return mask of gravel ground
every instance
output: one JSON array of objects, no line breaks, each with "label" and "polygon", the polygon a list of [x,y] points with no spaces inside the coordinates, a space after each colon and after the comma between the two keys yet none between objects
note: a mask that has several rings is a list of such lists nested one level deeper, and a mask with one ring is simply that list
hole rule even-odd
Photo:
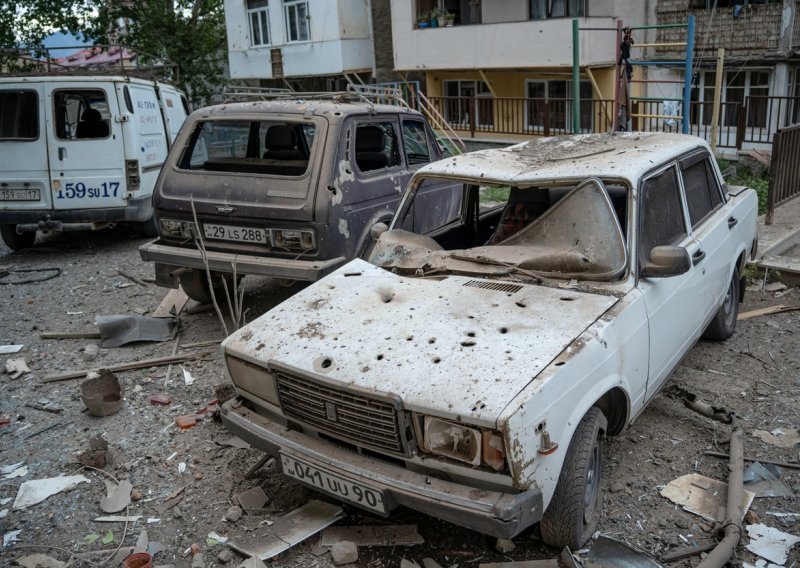
[{"label": "gravel ground", "polygon": [[[211,531],[235,539],[263,533],[270,522],[312,499],[322,497],[282,477],[275,464],[263,467],[248,479],[244,473],[262,457],[259,451],[220,445],[230,437],[217,420],[203,420],[187,431],[178,431],[173,418],[206,406],[227,382],[217,345],[197,349],[210,351],[206,359],[173,366],[117,373],[126,393],[121,412],[101,419],[88,415],[80,398],[81,378],[44,384],[44,375],[170,355],[176,343],[142,343],[101,351],[95,360],[86,360],[85,348],[97,340],[40,340],[40,331],[92,331],[95,315],[146,315],[156,308],[167,291],[152,285],[140,286],[119,275],[119,269],[139,278],[150,278],[153,269],[137,255],[141,237],[121,227],[102,232],[40,236],[35,248],[13,254],[0,244],[0,264],[15,270],[55,267],[61,274],[44,282],[2,286],[0,344],[24,344],[22,352],[4,358],[24,358],[31,372],[16,379],[0,374],[0,418],[10,418],[10,424],[0,427],[0,467],[23,461],[29,466],[27,476],[0,480],[0,500],[14,497],[22,481],[66,474],[82,474],[91,481],[22,511],[10,510],[0,521],[0,535],[19,530],[17,543],[0,551],[0,567],[35,551],[68,560],[69,552],[108,551],[88,558],[99,564],[119,545],[132,546],[143,529],[163,547],[153,565],[190,566],[192,543],[201,546],[206,566],[239,563],[243,558],[205,540]],[[660,393],[626,433],[606,442],[603,471],[604,509],[599,530],[659,557],[680,548],[714,540],[712,524],[677,507],[658,493],[672,479],[691,472],[725,481],[727,474],[726,460],[704,455],[706,449],[726,453],[730,429],[691,412],[677,400]],[[702,342],[693,348],[669,381],[741,417],[745,435],[745,455],[764,460],[799,462],[798,446],[783,450],[751,436],[753,430],[797,429],[800,424],[800,344],[797,333],[800,311],[742,320],[733,339],[723,343]],[[498,553],[494,539],[406,510],[398,510],[388,521],[346,506],[340,525],[417,524],[425,545],[361,548],[358,566],[398,566],[403,558],[420,562],[428,556],[443,566],[476,566],[482,562],[553,558],[559,552],[542,546],[535,527],[514,539],[514,551]],[[109,477],[131,480],[137,500],[128,507],[128,514],[142,516],[135,524],[93,522],[103,513],[100,506]],[[749,518],[800,536],[798,520],[776,517],[767,512],[800,512],[799,497],[756,499]],[[246,304],[250,320],[293,292],[267,279],[246,279]],[[181,345],[221,339],[224,335],[213,311],[182,315]],[[329,554],[318,555],[316,536],[271,560],[273,566],[330,566]],[[104,472],[82,469],[75,459],[99,433],[107,440],[114,455]],[[259,485],[271,499],[263,510],[249,512],[233,523],[224,518],[239,493]],[[749,291],[742,311],[777,304],[800,305],[800,290],[792,288],[778,292]],[[783,469],[781,480],[796,493],[800,493],[800,471]],[[151,406],[150,396],[161,392],[173,397],[171,406]],[[733,564],[757,560],[745,547],[744,537]],[[52,274],[12,272],[3,282]],[[800,563],[800,544],[791,551],[786,567]],[[197,380],[190,386],[185,384],[183,368]],[[60,413],[34,407],[61,407]],[[692,566],[688,559],[673,566]],[[119,566],[118,557],[107,564]]]}]

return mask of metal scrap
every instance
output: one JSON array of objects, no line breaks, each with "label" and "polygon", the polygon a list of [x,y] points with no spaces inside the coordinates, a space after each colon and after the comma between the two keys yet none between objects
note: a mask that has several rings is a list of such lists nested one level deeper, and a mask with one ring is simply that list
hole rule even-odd
[{"label": "metal scrap", "polygon": [[623,542],[605,535],[599,535],[592,546],[583,564],[585,568],[663,568],[656,560],[642,551],[638,550]]},{"label": "metal scrap", "polygon": [[106,348],[112,348],[134,342],[147,341],[161,342],[173,339],[179,327],[180,321],[176,316],[170,319],[121,315],[95,316],[95,322],[100,331],[101,337],[101,347]]},{"label": "metal scrap", "polygon": [[800,537],[792,535],[762,524],[748,525],[747,530],[750,541],[745,547],[755,554],[783,567],[788,557],[788,551],[796,544],[800,542]]},{"label": "metal scrap", "polygon": [[785,497],[791,497],[795,495],[781,480],[766,467],[758,462],[754,462],[744,473],[744,487],[748,490],[754,493],[756,498]]}]

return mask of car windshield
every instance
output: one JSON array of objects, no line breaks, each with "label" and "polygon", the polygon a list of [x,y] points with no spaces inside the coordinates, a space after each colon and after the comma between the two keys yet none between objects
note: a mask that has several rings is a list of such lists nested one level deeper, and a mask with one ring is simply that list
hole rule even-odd
[{"label": "car windshield", "polygon": [[626,239],[628,188],[621,183],[590,178],[578,183],[535,186],[493,185],[475,181],[471,183],[431,177],[422,179],[407,194],[390,227],[379,239],[370,258],[374,264],[400,273],[422,275],[445,273],[485,274],[491,276],[539,277],[596,280],[615,280],[623,274],[627,265]]},{"label": "car windshield", "polygon": [[316,132],[315,124],[306,122],[237,120],[214,121],[198,121],[179,162],[179,168],[196,171],[217,171],[295,177],[304,175],[308,170]]}]

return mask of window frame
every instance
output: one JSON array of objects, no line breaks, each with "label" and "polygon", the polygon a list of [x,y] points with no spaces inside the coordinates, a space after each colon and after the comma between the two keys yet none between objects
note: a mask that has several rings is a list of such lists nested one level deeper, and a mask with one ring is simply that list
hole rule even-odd
[{"label": "window frame", "polygon": [[673,242],[669,245],[653,245],[657,246],[677,246],[691,238],[691,228],[689,224],[689,217],[686,199],[683,189],[681,172],[677,160],[674,159],[652,170],[642,177],[638,185],[638,196],[636,230],[636,252],[637,272],[640,276],[649,258],[649,251],[642,250],[645,215],[644,210],[647,203],[647,198],[644,186],[650,180],[672,169],[676,184],[680,203],[680,209],[682,220],[683,232],[680,239]]},{"label": "window frame", "polygon": [[577,18],[586,17],[588,13],[587,0],[577,0],[578,4],[577,14],[572,14],[571,6],[572,0],[560,0],[563,4],[564,14],[553,16],[554,3],[558,0],[538,0],[544,3],[544,17],[540,18],[534,18],[534,4],[537,0],[528,0],[527,4],[528,12],[528,20],[535,21],[543,21],[551,19]]},{"label": "window frame", "polygon": [[[309,0],[283,0],[284,16],[285,22],[286,44],[305,43],[311,41],[310,17],[309,4]],[[297,16],[298,6],[305,6],[304,26],[307,38],[301,39],[300,31],[301,27],[300,20]],[[289,14],[293,9],[295,12],[295,20],[297,24],[296,34],[298,39],[292,39],[292,30],[290,26],[291,19]]]},{"label": "window frame", "polygon": [[[371,118],[367,120],[357,118],[353,120],[351,139],[353,144],[351,152],[351,162],[354,170],[360,178],[369,178],[379,175],[390,173],[407,168],[406,164],[404,147],[401,151],[401,145],[403,144],[402,137],[396,117],[388,117],[384,116]],[[391,124],[394,137],[394,146],[397,157],[397,164],[383,168],[362,171],[358,164],[356,154],[356,145],[358,127],[364,125],[376,125],[379,124]]]},{"label": "window frame", "polygon": [[[248,25],[249,40],[250,46],[255,48],[266,47],[273,45],[272,39],[271,26],[269,11],[269,4],[268,0],[260,0],[265,4],[251,9],[250,4],[253,0],[246,0],[245,3]],[[253,17],[258,15],[261,35],[262,42],[256,43],[254,39],[254,26]],[[267,39],[263,41],[264,30],[266,31]]]},{"label": "window frame", "polygon": [[34,114],[35,120],[35,137],[10,137],[6,138],[0,137],[0,142],[33,142],[39,140],[41,135],[40,120],[40,101],[39,92],[34,89],[2,89],[0,93],[16,93],[21,95],[28,94],[33,94],[35,99],[35,110]]},{"label": "window frame", "polygon": [[715,172],[710,156],[706,151],[702,150],[689,153],[680,157],[677,161],[678,169],[680,173],[680,181],[683,192],[686,205],[687,220],[690,225],[690,234],[694,234],[712,215],[726,203],[724,194],[715,174],[711,183],[714,187],[709,187],[709,198],[715,190],[718,200],[715,206],[714,204],[709,211],[695,222],[692,221],[692,212],[689,203],[689,195],[684,174],[685,169],[695,166],[699,163],[704,163],[706,167],[706,176]]},{"label": "window frame", "polygon": [[[436,161],[437,157],[428,132],[425,121],[420,118],[402,117],[400,127],[403,151],[406,167],[410,169],[421,167],[430,163]],[[413,124],[421,127],[428,153],[428,157],[427,162],[411,163],[406,145],[406,138],[405,133],[407,124]]]},{"label": "window frame", "polygon": [[[92,86],[78,88],[59,88],[52,91],[53,132],[56,139],[60,141],[71,142],[75,141],[86,142],[110,139],[113,134],[113,113],[111,113],[111,98],[105,88]],[[59,126],[61,123],[58,117],[59,110],[57,106],[58,97],[62,92],[73,93],[88,93],[92,91],[101,92],[105,99],[106,108],[110,116],[102,119],[108,123],[108,133],[105,137],[73,138],[65,138],[60,135]],[[76,127],[81,121],[81,117],[84,111],[80,111],[75,122]],[[81,100],[79,109],[84,106],[84,100]],[[65,120],[62,125],[72,124]],[[82,99],[86,95],[81,95]]]}]

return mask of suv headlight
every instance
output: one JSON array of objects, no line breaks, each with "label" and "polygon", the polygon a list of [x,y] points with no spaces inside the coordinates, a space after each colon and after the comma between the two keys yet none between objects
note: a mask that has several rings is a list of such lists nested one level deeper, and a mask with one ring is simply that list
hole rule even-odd
[{"label": "suv headlight", "polygon": [[159,225],[160,235],[168,237],[189,239],[193,238],[194,232],[194,223],[192,222],[166,219],[159,219]]},{"label": "suv headlight", "polygon": [[443,456],[475,466],[486,465],[497,471],[505,469],[505,450],[502,435],[499,431],[484,430],[424,415],[422,433],[422,449],[436,455]]},{"label": "suv headlight", "polygon": [[303,251],[310,250],[315,248],[315,240],[313,230],[281,229],[272,229],[273,245],[277,248],[283,248],[289,250],[294,250]]}]

